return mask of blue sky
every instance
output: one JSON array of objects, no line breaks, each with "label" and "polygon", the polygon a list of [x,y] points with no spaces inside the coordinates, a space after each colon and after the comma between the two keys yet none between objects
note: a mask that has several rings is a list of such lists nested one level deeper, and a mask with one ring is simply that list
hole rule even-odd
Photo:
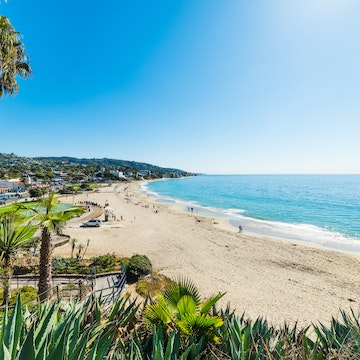
[{"label": "blue sky", "polygon": [[16,29],[21,32],[34,73],[31,79],[19,81],[20,91],[16,97],[0,99],[0,152],[13,153],[22,156],[48,156],[103,157],[139,161],[202,173],[360,173],[360,20],[360,1],[341,0],[255,0],[251,1],[231,0],[134,0],[82,1],[9,0],[0,2],[0,14],[8,16]]}]

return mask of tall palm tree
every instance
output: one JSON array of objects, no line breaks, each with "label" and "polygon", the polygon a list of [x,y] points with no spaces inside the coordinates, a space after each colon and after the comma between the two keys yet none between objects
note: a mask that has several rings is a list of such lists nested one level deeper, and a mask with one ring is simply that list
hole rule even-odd
[{"label": "tall palm tree", "polygon": [[0,15],[0,97],[4,94],[12,95],[18,92],[18,84],[16,80],[16,75],[26,78],[30,76],[32,72],[27,55],[26,55],[23,43],[20,40],[20,35],[12,26],[8,18]]},{"label": "tall palm tree", "polygon": [[76,215],[84,212],[83,207],[66,204],[61,204],[55,196],[54,192],[50,192],[48,196],[37,202],[33,202],[13,203],[0,208],[0,215],[15,211],[31,220],[41,229],[40,263],[38,290],[39,300],[43,301],[51,297],[51,293],[51,233],[59,233],[60,230],[69,219]]},{"label": "tall palm tree", "polygon": [[7,304],[10,298],[10,282],[13,272],[13,265],[12,261],[15,254],[24,247],[27,243],[29,243],[34,234],[37,229],[37,227],[30,224],[14,213],[3,215],[1,215],[0,220],[0,260],[2,264],[2,278],[4,294],[4,298],[3,302]]},{"label": "tall palm tree", "polygon": [[186,340],[186,338],[195,337],[199,339],[204,336],[205,341],[215,342],[219,340],[216,335],[216,329],[223,325],[223,320],[218,316],[212,314],[213,307],[224,294],[220,293],[203,302],[202,301],[198,290],[193,283],[185,279],[181,279],[165,287],[163,295],[159,296],[156,301],[146,307],[144,313],[145,323],[154,327],[161,325],[169,333],[175,329],[179,330]]},{"label": "tall palm tree", "polygon": [[41,302],[51,297],[51,235],[51,234],[56,233],[64,224],[67,221],[75,215],[82,213],[84,211],[82,207],[70,205],[64,208],[64,204],[60,204],[52,191],[48,196],[40,201],[40,206],[30,206],[32,210],[36,212],[36,219],[39,221],[41,229],[40,267],[39,272],[38,294]]}]

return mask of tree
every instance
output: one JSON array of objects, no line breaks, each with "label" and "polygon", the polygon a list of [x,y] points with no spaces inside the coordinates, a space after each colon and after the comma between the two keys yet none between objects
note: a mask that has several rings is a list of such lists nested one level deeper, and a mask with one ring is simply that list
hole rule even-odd
[{"label": "tree", "polygon": [[42,188],[32,188],[29,190],[29,194],[31,198],[39,198],[43,197],[46,191],[46,189]]},{"label": "tree", "polygon": [[15,30],[7,17],[0,16],[0,97],[4,94],[12,95],[18,93],[18,84],[16,80],[17,75],[23,78],[26,78],[30,76],[32,72],[27,55],[26,55],[24,46],[20,40],[20,33]]},{"label": "tree", "polygon": [[39,300],[43,301],[51,297],[51,233],[58,233],[64,224],[71,218],[76,215],[85,212],[82,207],[66,204],[60,204],[52,191],[44,198],[37,202],[21,203],[14,203],[0,209],[0,214],[15,210],[37,223],[41,230],[40,264],[38,290]]},{"label": "tree", "polygon": [[77,240],[75,238],[71,238],[70,240],[71,250],[71,258],[73,258],[74,251],[76,246]]},{"label": "tree", "polygon": [[210,298],[202,303],[198,289],[188,280],[181,278],[178,282],[174,282],[165,287],[163,295],[159,296],[154,303],[147,305],[144,312],[145,323],[155,328],[160,325],[169,333],[175,329],[179,330],[185,340],[190,339],[190,337],[194,337],[198,339],[204,338],[205,343],[209,341],[214,342],[218,341],[216,334],[215,329],[223,325],[223,320],[218,316],[212,314],[212,309],[216,302],[225,294],[219,294]]},{"label": "tree", "polygon": [[37,228],[37,227],[30,224],[14,213],[8,213],[10,214],[1,215],[0,220],[0,260],[2,264],[2,276],[4,295],[4,304],[8,303],[10,296],[10,282],[13,272],[13,265],[12,261],[15,254],[30,242]]},{"label": "tree", "polygon": [[39,273],[38,293],[40,301],[48,299],[51,295],[51,233],[56,233],[59,228],[67,221],[75,215],[84,212],[83,208],[77,206],[59,207],[58,201],[53,192],[51,192],[47,197],[42,199],[40,203],[41,205],[39,210],[35,207],[30,207],[37,213],[36,218],[40,222],[41,230],[40,266]]}]

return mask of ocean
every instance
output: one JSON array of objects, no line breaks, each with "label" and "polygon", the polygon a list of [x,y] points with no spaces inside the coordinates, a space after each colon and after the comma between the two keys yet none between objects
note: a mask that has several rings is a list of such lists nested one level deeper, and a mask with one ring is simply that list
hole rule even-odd
[{"label": "ocean", "polygon": [[192,208],[194,213],[214,217],[225,217],[229,219],[230,224],[236,227],[241,225],[245,231],[263,235],[281,237],[315,243],[326,247],[355,252],[360,252],[360,175],[203,175],[199,176],[150,182],[143,185],[143,190],[152,196],[156,196],[161,202],[182,204],[186,212]]}]

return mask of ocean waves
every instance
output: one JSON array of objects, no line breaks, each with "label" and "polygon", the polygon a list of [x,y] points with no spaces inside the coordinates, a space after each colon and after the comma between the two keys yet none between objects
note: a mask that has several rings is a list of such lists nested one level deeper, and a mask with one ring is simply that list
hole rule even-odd
[{"label": "ocean waves", "polygon": [[195,213],[207,216],[228,218],[231,225],[237,227],[241,225],[245,231],[263,235],[279,237],[308,242],[336,249],[360,252],[360,175],[232,175],[230,176],[203,176],[164,181],[158,181],[147,183],[143,188],[149,195],[158,197],[159,201],[183,205],[186,212],[190,206]]}]

